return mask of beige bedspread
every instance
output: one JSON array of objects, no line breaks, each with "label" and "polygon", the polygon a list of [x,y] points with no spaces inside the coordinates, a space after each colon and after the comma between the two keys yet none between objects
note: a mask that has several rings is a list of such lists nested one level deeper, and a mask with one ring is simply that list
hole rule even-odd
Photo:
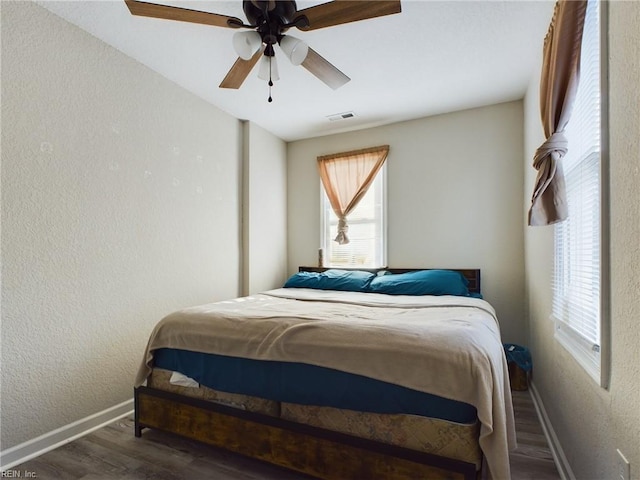
[{"label": "beige bedspread", "polygon": [[184,309],[169,315],[160,321],[152,333],[135,384],[140,386],[151,372],[154,349],[172,348],[254,359],[306,363],[366,376],[475,405],[481,423],[480,444],[493,478],[508,480],[510,476],[508,451],[516,446],[513,413],[506,362],[494,309],[486,301],[474,298],[447,296],[392,296],[380,294],[299,289],[278,289],[256,295]]}]

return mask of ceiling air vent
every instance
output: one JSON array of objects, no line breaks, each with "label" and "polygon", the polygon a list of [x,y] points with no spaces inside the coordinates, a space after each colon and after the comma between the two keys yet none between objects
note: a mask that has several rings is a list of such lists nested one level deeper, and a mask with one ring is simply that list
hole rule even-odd
[{"label": "ceiling air vent", "polygon": [[355,117],[355,114],[352,112],[343,112],[345,113],[340,113],[327,116],[328,120],[332,122],[336,121],[340,121]]}]

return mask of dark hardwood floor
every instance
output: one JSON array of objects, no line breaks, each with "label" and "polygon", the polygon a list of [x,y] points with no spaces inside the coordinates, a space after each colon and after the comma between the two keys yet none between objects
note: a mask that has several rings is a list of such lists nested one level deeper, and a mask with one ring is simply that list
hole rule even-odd
[{"label": "dark hardwood floor", "polygon": [[[133,420],[128,418],[113,423],[86,436],[36,458],[10,470],[14,477],[24,478],[76,480],[137,480],[141,479],[166,480],[186,479],[191,480],[209,479],[220,480],[299,480],[311,478],[305,476],[164,433],[145,429],[142,440],[133,436]],[[511,454],[512,480],[560,480],[528,391],[513,393],[519,447]]]}]

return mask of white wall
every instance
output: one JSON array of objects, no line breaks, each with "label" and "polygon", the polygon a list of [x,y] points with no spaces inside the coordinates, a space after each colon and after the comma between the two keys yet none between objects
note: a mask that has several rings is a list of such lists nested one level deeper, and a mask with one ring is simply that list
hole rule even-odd
[{"label": "white wall", "polygon": [[[534,366],[534,384],[540,395],[560,444],[577,479],[617,479],[616,449],[620,449],[631,463],[631,478],[640,480],[640,334],[640,298],[638,294],[640,290],[640,94],[638,88],[640,81],[640,2],[608,2],[610,11],[609,30],[609,73],[610,131],[611,299],[612,372],[609,390],[601,389],[554,339],[552,323],[549,319],[551,308],[551,292],[550,283],[553,264],[553,227],[526,228],[525,240],[528,311],[530,330],[530,343]],[[525,203],[528,207],[535,176],[531,163],[534,151],[543,140],[538,101],[538,79],[537,75],[527,94],[525,104]]]},{"label": "white wall", "polygon": [[293,142],[288,145],[289,273],[294,272],[299,265],[316,265],[320,239],[320,185],[315,158],[320,155],[385,144],[391,145],[388,161],[388,265],[394,267],[482,268],[483,294],[497,309],[505,341],[522,343],[526,337],[524,318],[524,287],[522,187],[523,115],[522,101],[502,104],[411,121],[365,130]]},{"label": "white wall", "polygon": [[242,129],[240,122],[178,87],[119,52],[30,2],[2,2],[2,404],[2,450],[132,398],[133,379],[150,331],[159,318],[180,307],[237,296],[240,290],[241,198],[240,188]]},{"label": "white wall", "polygon": [[282,286],[286,279],[287,269],[287,243],[286,232],[287,224],[285,215],[287,199],[286,190],[287,175],[286,168],[286,146],[285,142],[251,122],[245,122],[244,127],[244,160],[243,177],[244,189],[243,218],[244,246],[243,265],[244,279],[243,294],[248,295]]}]

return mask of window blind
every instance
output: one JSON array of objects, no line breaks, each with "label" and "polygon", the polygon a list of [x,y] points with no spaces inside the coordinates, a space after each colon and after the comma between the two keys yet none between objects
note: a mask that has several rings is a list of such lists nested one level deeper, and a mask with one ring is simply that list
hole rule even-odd
[{"label": "window blind", "polygon": [[601,340],[601,197],[601,105],[600,82],[600,26],[599,1],[588,1],[582,44],[579,85],[573,111],[565,132],[569,143],[568,151],[563,160],[569,212],[568,219],[556,225],[554,232],[555,254],[553,285],[553,315],[556,325],[556,337],[596,380],[600,382]]},{"label": "window blind", "polygon": [[321,187],[323,216],[322,235],[321,245],[324,252],[324,266],[348,268],[352,267],[373,268],[385,266],[386,257],[385,252],[385,203],[384,199],[386,164],[381,169],[366,194],[360,201],[357,207],[348,217],[349,228],[348,233],[350,241],[348,244],[340,245],[333,240],[338,224],[338,220],[323,189]]}]

